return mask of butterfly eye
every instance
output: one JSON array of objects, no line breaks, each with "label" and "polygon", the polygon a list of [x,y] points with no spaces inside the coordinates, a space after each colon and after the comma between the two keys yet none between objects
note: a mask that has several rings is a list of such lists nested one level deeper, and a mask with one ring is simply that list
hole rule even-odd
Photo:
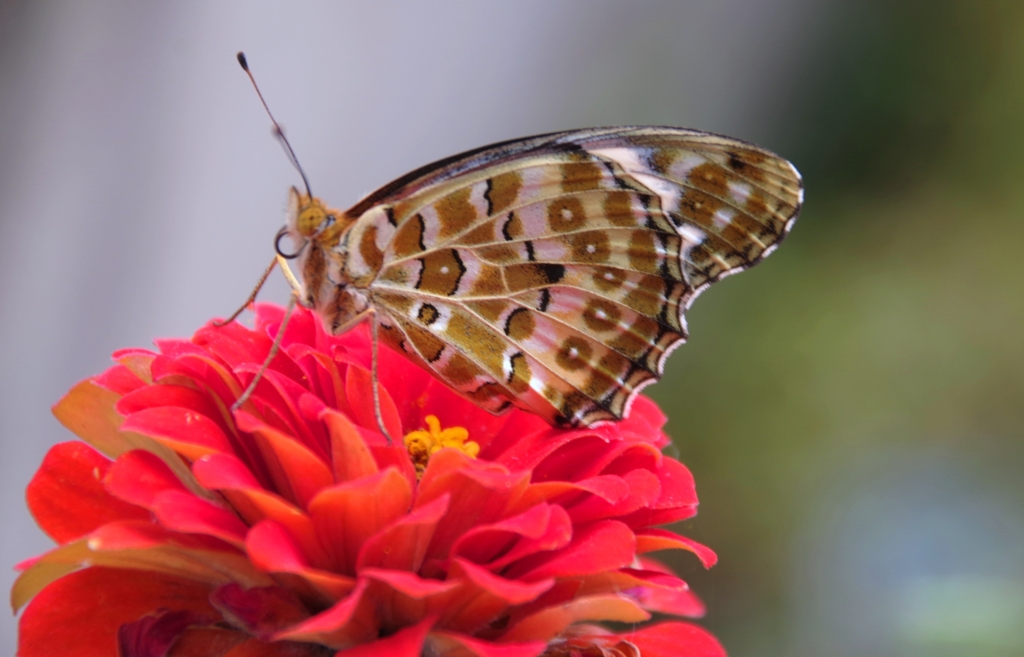
[{"label": "butterfly eye", "polygon": [[288,227],[282,227],[277,234],[275,241],[275,252],[281,257],[287,260],[295,259],[301,254],[307,242],[304,242],[302,246],[298,250],[291,254],[283,252],[280,243],[283,237],[285,237],[288,233]]},{"label": "butterfly eye", "polygon": [[335,223],[336,219],[335,215],[331,214],[327,214],[325,218],[318,230],[310,237],[314,239],[321,235],[331,226]]}]

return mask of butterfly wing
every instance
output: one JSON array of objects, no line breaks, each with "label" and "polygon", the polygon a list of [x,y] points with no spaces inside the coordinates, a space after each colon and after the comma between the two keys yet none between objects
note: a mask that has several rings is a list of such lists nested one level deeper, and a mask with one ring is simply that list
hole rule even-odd
[{"label": "butterfly wing", "polygon": [[710,283],[754,265],[777,247],[794,222],[803,198],[800,176],[790,163],[757,146],[717,135],[676,128],[624,127],[555,133],[486,147],[422,168],[376,191],[348,211],[359,216],[346,247],[353,268],[370,263],[376,274],[368,286],[387,342],[482,406],[497,413],[513,405],[535,412],[554,424],[578,426],[622,418],[638,390],[661,377],[666,355],[687,337],[684,311]]}]

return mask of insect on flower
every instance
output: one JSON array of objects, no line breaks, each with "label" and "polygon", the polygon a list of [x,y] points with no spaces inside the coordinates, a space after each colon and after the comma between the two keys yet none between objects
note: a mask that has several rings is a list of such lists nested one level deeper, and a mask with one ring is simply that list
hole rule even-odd
[{"label": "insect on flower", "polygon": [[[640,389],[660,378],[668,354],[688,337],[684,312],[709,284],[755,265],[775,249],[794,224],[804,196],[800,175],[789,162],[758,146],[727,137],[683,128],[631,126],[564,131],[503,142],[456,155],[417,169],[376,190],[345,211],[330,208],[314,195],[279,127],[277,131],[305,182],[304,192],[291,187],[287,223],[277,235],[274,265],[279,263],[293,289],[292,301],[315,310],[330,333],[339,334],[366,320],[372,323],[375,381],[377,341],[381,340],[481,407],[498,414],[514,406],[531,411],[556,426],[587,426],[623,418]],[[283,324],[267,362],[274,356],[285,328]],[[238,403],[243,403],[259,378],[259,373]],[[292,251],[281,247],[285,236],[292,242]],[[237,58],[251,78],[243,53]],[[299,276],[293,275],[286,261],[293,261]]]}]

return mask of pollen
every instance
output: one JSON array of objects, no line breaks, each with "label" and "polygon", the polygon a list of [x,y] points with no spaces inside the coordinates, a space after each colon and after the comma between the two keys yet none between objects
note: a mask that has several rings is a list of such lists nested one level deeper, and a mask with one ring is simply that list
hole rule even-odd
[{"label": "pollen", "polygon": [[427,429],[414,430],[405,436],[403,441],[409,453],[417,472],[417,477],[421,477],[427,466],[430,456],[444,448],[452,448],[460,451],[471,457],[475,458],[479,453],[480,448],[478,443],[468,440],[468,430],[460,426],[454,426],[442,430],[439,419],[433,415],[428,415],[425,419]]}]

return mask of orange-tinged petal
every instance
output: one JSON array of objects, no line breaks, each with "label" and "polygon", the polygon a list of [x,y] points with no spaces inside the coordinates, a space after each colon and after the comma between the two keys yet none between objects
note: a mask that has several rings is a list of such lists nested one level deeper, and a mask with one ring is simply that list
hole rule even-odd
[{"label": "orange-tinged petal", "polygon": [[123,434],[119,429],[124,418],[113,409],[122,395],[100,387],[88,379],[76,385],[52,408],[52,412],[64,426],[101,452],[112,458],[140,446],[133,443],[132,436]]},{"label": "orange-tinged petal", "polygon": [[133,432],[120,430],[124,418],[113,409],[121,395],[100,387],[87,380],[76,385],[51,409],[55,416],[64,426],[102,453],[112,458],[134,449],[141,449],[152,452],[166,462],[182,481],[195,491],[195,484],[187,467],[174,452],[150,438]]},{"label": "orange-tinged petal", "polygon": [[151,364],[156,354],[148,349],[134,348],[128,348],[115,351],[111,357],[120,364],[132,372],[134,375],[147,384],[153,384],[150,368]]},{"label": "orange-tinged petal", "polygon": [[255,434],[277,491],[287,499],[291,500],[301,508],[307,508],[310,501],[321,489],[334,483],[332,474],[326,464],[318,455],[295,439],[257,420],[247,413],[240,411],[236,415],[239,429]]},{"label": "orange-tinged petal", "polygon": [[637,553],[642,554],[654,551],[673,549],[681,549],[691,551],[698,557],[705,568],[710,568],[717,563],[717,555],[709,548],[691,539],[676,534],[668,530],[649,528],[636,532],[637,544]]},{"label": "orange-tinged petal", "polygon": [[325,551],[316,535],[316,530],[310,518],[305,512],[279,496],[262,488],[241,461],[231,455],[209,455],[192,465],[197,477],[205,485],[220,492],[251,527],[264,520],[272,520],[286,528],[292,538],[298,543],[305,559],[315,567],[326,569],[335,567],[330,555]]},{"label": "orange-tinged petal", "polygon": [[345,397],[344,386],[337,363],[327,354],[309,345],[299,343],[291,345],[288,349],[289,355],[297,362],[304,358],[312,358],[319,370],[326,379],[320,386],[320,390],[329,393],[324,397],[324,402],[337,407],[340,401],[344,401]]},{"label": "orange-tinged petal", "polygon": [[655,589],[672,591],[687,588],[686,583],[671,573],[660,570],[649,570],[633,568],[619,568],[621,569],[603,572],[588,576],[580,581],[575,593],[577,595],[594,595],[612,592],[620,592],[635,589]]},{"label": "orange-tinged petal", "polygon": [[400,569],[416,572],[420,569],[437,525],[448,509],[450,496],[443,496],[414,510],[410,513],[401,517],[369,538],[360,549],[356,564],[356,570],[372,567],[396,570]]},{"label": "orange-tinged petal", "polygon": [[373,475],[330,487],[321,491],[309,504],[310,515],[324,544],[342,573],[351,574],[355,572],[356,559],[363,544],[385,526],[408,512],[412,498],[412,490],[406,478],[393,467]]},{"label": "orange-tinged petal", "polygon": [[272,583],[268,576],[256,570],[242,554],[218,540],[206,537],[177,534],[151,524],[128,522],[107,524],[84,538],[52,550],[39,558],[17,578],[11,592],[12,606],[17,609],[38,592],[65,574],[89,565],[152,571],[217,584],[233,581],[250,586],[265,586]]},{"label": "orange-tinged petal", "polygon": [[310,567],[299,545],[285,527],[271,520],[267,520],[260,523],[251,529],[247,537],[246,546],[250,558],[257,567],[266,572],[277,575],[288,574],[301,581],[299,592],[308,597],[313,598],[325,605],[333,604],[346,595],[355,587],[355,579],[330,572]]},{"label": "orange-tinged petal", "polygon": [[603,595],[577,598],[565,604],[546,608],[522,619],[501,636],[501,642],[521,642],[535,640],[548,639],[555,636],[574,623],[594,620],[638,623],[649,619],[650,615],[631,599],[618,595]]},{"label": "orange-tinged petal", "polygon": [[[372,378],[370,372],[356,365],[351,365],[347,368],[346,379],[346,390],[350,407],[357,422],[367,428],[377,428],[377,424],[372,393]],[[380,409],[384,424],[394,440],[399,440],[403,434],[402,426],[396,406],[387,390],[382,386],[378,384]]]},{"label": "orange-tinged petal", "polygon": [[376,473],[379,469],[368,446],[353,423],[342,413],[325,408],[320,417],[327,427],[330,435],[335,482],[341,483],[350,481]]},{"label": "orange-tinged petal", "polygon": [[494,522],[518,512],[518,504],[529,487],[529,473],[510,473],[502,466],[474,459],[457,450],[443,449],[432,456],[418,487],[417,507],[446,494],[452,495],[449,511],[438,525],[431,547],[428,552],[428,558],[445,558],[454,542],[471,528],[479,524]]}]

